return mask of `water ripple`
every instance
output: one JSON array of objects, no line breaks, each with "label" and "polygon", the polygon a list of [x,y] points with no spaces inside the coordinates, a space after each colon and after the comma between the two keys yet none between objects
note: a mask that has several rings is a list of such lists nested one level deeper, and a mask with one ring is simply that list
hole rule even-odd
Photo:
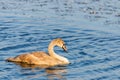
[{"label": "water ripple", "polygon": [[2,51],[7,51],[15,49],[23,48],[27,47],[31,45],[29,42],[28,44],[24,44],[12,46],[4,47],[0,49]]}]

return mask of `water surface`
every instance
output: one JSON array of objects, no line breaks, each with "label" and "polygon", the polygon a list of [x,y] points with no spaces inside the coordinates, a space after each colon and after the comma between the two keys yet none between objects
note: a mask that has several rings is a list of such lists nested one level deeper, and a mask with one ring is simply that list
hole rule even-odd
[{"label": "water surface", "polygon": [[[120,0],[0,0],[0,80],[120,80],[120,6],[119,8]],[[11,57],[25,53],[30,52],[37,51],[41,50],[47,52],[47,48],[50,41],[58,37],[62,38],[67,44],[68,50],[68,54],[67,54],[59,48],[55,47],[55,52],[69,59],[71,63],[70,65],[57,67],[48,69],[38,68],[25,67],[26,65],[21,66],[17,64],[6,62],[5,61],[6,58]]]}]

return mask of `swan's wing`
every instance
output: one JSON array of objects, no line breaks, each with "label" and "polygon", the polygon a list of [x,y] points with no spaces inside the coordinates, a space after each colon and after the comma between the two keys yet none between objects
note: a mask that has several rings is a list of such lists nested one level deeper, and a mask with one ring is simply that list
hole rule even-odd
[{"label": "swan's wing", "polygon": [[47,54],[48,53],[38,51],[36,52],[32,52],[31,54],[36,57],[40,59],[43,59],[51,57]]},{"label": "swan's wing", "polygon": [[56,61],[56,59],[54,59],[54,58],[49,56],[49,55],[44,52],[31,52],[33,53],[22,54],[17,56],[13,58],[9,58],[8,61],[17,62],[21,62],[29,64],[33,64],[46,65],[55,65]]},{"label": "swan's wing", "polygon": [[7,61],[14,62],[21,62],[30,63],[31,61],[31,59],[35,59],[35,57],[30,54],[22,54],[20,55],[19,55],[13,58],[8,58]]}]

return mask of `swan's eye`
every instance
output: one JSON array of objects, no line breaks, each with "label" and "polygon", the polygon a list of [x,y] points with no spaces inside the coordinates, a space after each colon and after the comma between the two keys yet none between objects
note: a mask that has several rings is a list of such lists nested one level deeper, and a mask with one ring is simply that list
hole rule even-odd
[{"label": "swan's eye", "polygon": [[62,45],[65,46],[65,44]]}]

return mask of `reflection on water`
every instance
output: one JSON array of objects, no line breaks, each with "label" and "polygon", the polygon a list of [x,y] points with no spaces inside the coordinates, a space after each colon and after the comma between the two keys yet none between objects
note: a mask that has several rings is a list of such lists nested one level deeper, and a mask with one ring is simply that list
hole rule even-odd
[{"label": "reflection on water", "polygon": [[55,79],[67,80],[64,75],[67,73],[67,70],[63,68],[64,69],[62,69],[58,67],[59,68],[54,69],[56,68],[52,69],[46,69],[46,73],[48,74],[48,79],[52,80]]},{"label": "reflection on water", "polygon": [[[23,63],[14,63],[20,66],[21,68],[22,66],[22,70],[21,73],[23,76],[27,76],[28,79],[33,79],[38,78],[42,76],[46,76],[49,80],[59,79],[62,80],[60,79],[65,80],[66,80],[65,76],[62,75],[64,75],[68,72],[67,71],[65,66],[59,66],[49,67],[48,69],[48,66],[44,66],[40,65],[41,66],[37,65],[31,65]],[[43,70],[43,68],[45,72],[41,73],[38,72]],[[32,71],[27,71],[30,70]],[[36,73],[38,74],[33,74]]]},{"label": "reflection on water", "polygon": [[27,77],[28,79],[32,79],[39,78],[43,76],[46,76],[48,80],[52,80],[56,79],[61,80],[66,80],[65,76],[62,76],[66,74],[66,70],[60,70],[62,69],[58,70],[60,69],[55,70],[45,69],[45,73],[40,74],[42,73],[34,75]]}]

